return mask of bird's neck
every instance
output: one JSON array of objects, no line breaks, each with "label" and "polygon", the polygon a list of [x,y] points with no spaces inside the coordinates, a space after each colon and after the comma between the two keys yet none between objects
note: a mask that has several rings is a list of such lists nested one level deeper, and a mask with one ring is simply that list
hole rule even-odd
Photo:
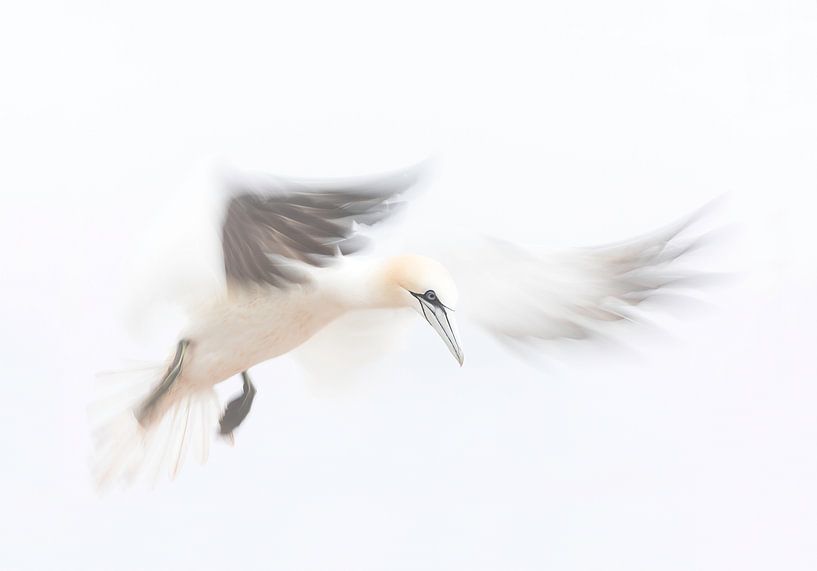
[{"label": "bird's neck", "polygon": [[405,306],[405,300],[401,293],[401,288],[393,281],[390,269],[389,260],[347,260],[333,274],[327,282],[328,292],[334,300],[345,310],[368,309],[400,308]]}]

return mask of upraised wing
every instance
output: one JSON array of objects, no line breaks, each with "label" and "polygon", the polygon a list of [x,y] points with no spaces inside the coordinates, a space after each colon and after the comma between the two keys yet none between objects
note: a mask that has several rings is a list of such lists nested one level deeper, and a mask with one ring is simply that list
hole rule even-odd
[{"label": "upraised wing", "polygon": [[222,227],[222,242],[224,263],[228,284],[263,284],[281,287],[304,280],[304,274],[298,271],[293,262],[316,266],[324,266],[341,256],[359,251],[367,242],[358,230],[360,225],[371,226],[389,217],[402,203],[401,195],[419,182],[425,170],[423,165],[383,175],[335,180],[300,180],[275,177],[241,177],[229,182],[231,197],[226,207]]}]

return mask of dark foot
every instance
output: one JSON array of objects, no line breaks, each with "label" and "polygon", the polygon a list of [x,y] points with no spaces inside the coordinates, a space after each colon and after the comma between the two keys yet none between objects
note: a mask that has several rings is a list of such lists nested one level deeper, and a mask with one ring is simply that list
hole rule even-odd
[{"label": "dark foot", "polygon": [[136,417],[139,423],[143,426],[158,402],[167,392],[176,380],[181,371],[185,353],[189,344],[188,340],[183,339],[179,341],[176,353],[162,380],[159,384],[145,400],[139,408]]},{"label": "dark foot", "polygon": [[230,402],[227,406],[220,421],[220,427],[219,434],[230,437],[233,431],[244,421],[250,411],[256,392],[254,385],[252,384],[246,371],[242,372],[243,386],[243,394]]}]

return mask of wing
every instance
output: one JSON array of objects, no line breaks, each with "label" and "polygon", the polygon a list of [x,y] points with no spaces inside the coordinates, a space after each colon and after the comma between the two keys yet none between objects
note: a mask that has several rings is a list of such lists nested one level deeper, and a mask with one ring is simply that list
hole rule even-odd
[{"label": "wing", "polygon": [[267,176],[239,177],[229,182],[230,198],[227,204],[222,225],[222,251],[228,284],[262,284],[280,287],[304,281],[306,274],[297,270],[298,263],[320,267],[331,263],[339,257],[359,251],[367,242],[358,230],[360,225],[371,226],[386,219],[402,204],[401,195],[420,181],[425,169],[422,165],[384,175],[325,181],[287,179]]},{"label": "wing", "polygon": [[679,260],[705,242],[706,236],[690,236],[690,227],[702,215],[700,211],[682,221],[637,239],[605,246],[553,252],[539,252],[494,239],[486,239],[463,255],[455,256],[450,264],[461,293],[460,305],[471,319],[502,341],[526,345],[561,339],[584,339],[597,336],[609,323],[633,319],[633,308],[660,293],[693,285],[701,275],[683,267]]},{"label": "wing", "polygon": [[364,369],[400,346],[410,326],[416,322],[416,316],[412,310],[384,309],[350,311],[335,320],[291,353],[304,369],[311,387],[318,392],[331,394],[350,387]]}]

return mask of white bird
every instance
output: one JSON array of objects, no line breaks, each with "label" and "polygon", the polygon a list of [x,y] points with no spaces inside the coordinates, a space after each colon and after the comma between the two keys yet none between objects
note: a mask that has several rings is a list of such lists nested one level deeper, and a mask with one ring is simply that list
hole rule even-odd
[{"label": "white bird", "polygon": [[[195,185],[180,203],[188,212],[199,204],[202,218],[217,216],[219,233],[192,232],[170,224],[177,232],[154,253],[164,279],[152,290],[143,291],[142,300],[155,299],[158,293],[182,302],[186,322],[177,335],[175,350],[163,365],[138,372],[136,377],[149,384],[148,391],[138,386],[134,401],[97,432],[96,474],[99,484],[138,477],[148,466],[175,476],[190,447],[203,462],[215,432],[229,438],[249,413],[256,391],[247,372],[252,366],[295,350],[331,323],[370,310],[413,310],[434,329],[460,366],[465,358],[457,325],[458,289],[448,269],[430,258],[409,254],[368,262],[350,263],[343,261],[366,245],[360,229],[386,219],[403,201],[406,191],[419,183],[425,170],[420,166],[385,175],[320,181],[232,173],[211,179],[210,193]],[[695,220],[695,216],[645,237],[611,246],[540,255],[494,239],[480,244],[451,263],[461,286],[467,289],[470,317],[494,335],[510,342],[588,337],[600,324],[629,318],[627,309],[685,276],[670,271],[669,264],[698,242],[679,243],[679,236]],[[243,375],[243,394],[222,408],[213,386],[239,374]],[[390,314],[382,311],[377,317],[388,321]],[[190,272],[194,265],[209,271]],[[167,276],[184,276],[174,282]]]}]

